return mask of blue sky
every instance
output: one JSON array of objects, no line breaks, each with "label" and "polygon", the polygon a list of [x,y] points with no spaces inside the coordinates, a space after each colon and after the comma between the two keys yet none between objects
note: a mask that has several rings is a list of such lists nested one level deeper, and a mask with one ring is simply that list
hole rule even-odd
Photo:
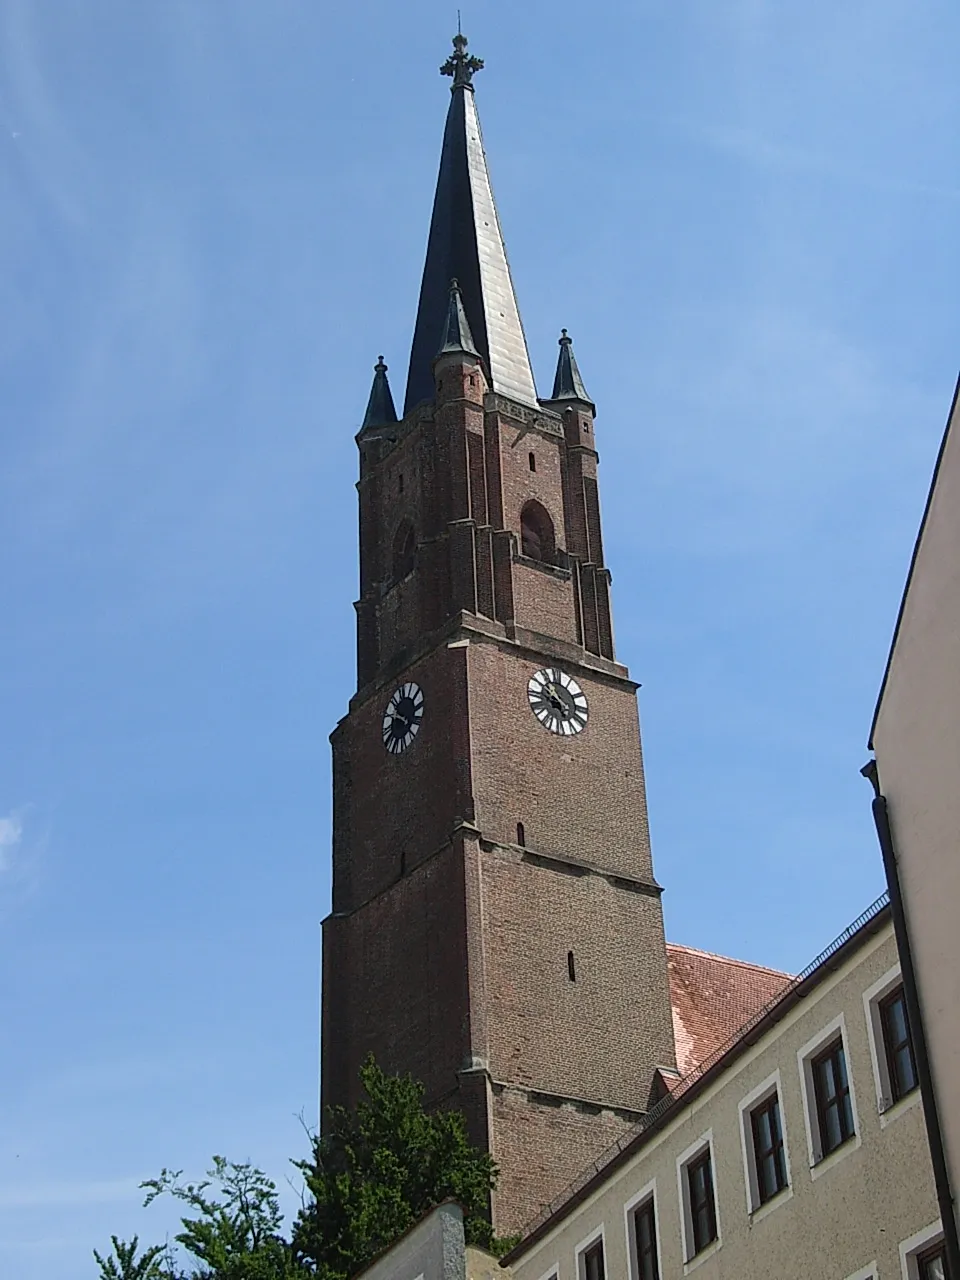
[{"label": "blue sky", "polygon": [[[438,76],[456,11],[430,0],[331,7],[315,0],[0,0],[0,353],[4,426],[0,444],[0,902],[0,1274],[23,1280],[81,1280],[111,1231],[161,1238],[172,1217],[140,1211],[136,1183],[167,1165],[199,1173],[214,1152],[259,1162],[281,1179],[316,1111],[319,929],[329,890],[329,735],[352,693],[356,548],[353,440],[380,350],[401,396],[449,85]],[[472,50],[488,61],[476,84],[490,165],[540,390],[549,389],[560,326],[569,327],[598,418],[601,482],[619,654],[639,680],[655,858],[672,939],[796,970],[881,891],[881,871],[860,764],[905,571],[960,360],[960,91],[955,72],[960,12],[949,0],[693,0],[680,3],[481,0],[463,11]]]}]

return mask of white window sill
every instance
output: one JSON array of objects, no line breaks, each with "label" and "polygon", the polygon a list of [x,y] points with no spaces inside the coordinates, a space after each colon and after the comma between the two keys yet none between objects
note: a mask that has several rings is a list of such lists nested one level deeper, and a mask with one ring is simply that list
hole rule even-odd
[{"label": "white window sill", "polygon": [[858,1132],[854,1138],[847,1141],[840,1147],[811,1167],[811,1177],[814,1181],[831,1170],[861,1146],[861,1139]]},{"label": "white window sill", "polygon": [[793,1196],[793,1188],[790,1184],[765,1203],[752,1210],[749,1216],[749,1222],[752,1227],[767,1217],[782,1205],[788,1202]]},{"label": "white window sill", "polygon": [[918,1086],[895,1103],[887,1107],[879,1113],[881,1130],[893,1123],[920,1102],[920,1090]]},{"label": "white window sill", "polygon": [[708,1259],[712,1257],[717,1253],[721,1246],[721,1240],[718,1238],[688,1261],[684,1263],[683,1271],[686,1276],[695,1270]]}]

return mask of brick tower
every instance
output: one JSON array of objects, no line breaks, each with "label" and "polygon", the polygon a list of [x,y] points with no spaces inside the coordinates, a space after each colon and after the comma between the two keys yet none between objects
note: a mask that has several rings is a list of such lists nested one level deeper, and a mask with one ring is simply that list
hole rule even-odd
[{"label": "brick tower", "polygon": [[601,543],[594,414],[565,331],[551,398],[537,396],[486,165],[471,80],[480,65],[459,35],[444,70],[453,80],[402,417],[398,420],[381,357],[359,435],[360,581],[357,691],[332,737],[334,760],[333,906],[324,924],[323,1103],[354,1103],[359,1065],[370,1050],[387,1070],[410,1072],[425,1083],[428,1104],[462,1108],[475,1139],[488,1147],[502,1170],[492,1210],[500,1234],[516,1231],[645,1111],[675,1059],[660,898],[652,871],[634,682],[614,657],[609,587]]}]

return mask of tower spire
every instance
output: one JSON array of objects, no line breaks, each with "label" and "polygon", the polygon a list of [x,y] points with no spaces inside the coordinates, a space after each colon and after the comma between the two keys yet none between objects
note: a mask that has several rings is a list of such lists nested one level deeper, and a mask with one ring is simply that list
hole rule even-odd
[{"label": "tower spire", "polygon": [[368,428],[396,423],[398,419],[391,391],[387,377],[387,367],[381,354],[374,368],[374,376],[368,403],[360,431]]},{"label": "tower spire", "polygon": [[435,394],[432,367],[444,331],[449,305],[449,280],[458,279],[463,308],[477,352],[483,361],[492,390],[534,408],[539,403],[489,176],[474,98],[473,75],[483,67],[483,61],[467,53],[467,38],[458,32],[453,41],[453,52],[441,68],[441,73],[452,78],[451,99],[447,116],[409,368],[404,413]]},{"label": "tower spire", "polygon": [[551,399],[556,400],[576,399],[592,405],[584,385],[573,350],[572,341],[564,327],[561,331],[559,342],[560,348]]},{"label": "tower spire", "polygon": [[458,281],[454,278],[450,283],[448,309],[438,356],[450,352],[461,352],[478,356],[477,352],[464,309]]}]

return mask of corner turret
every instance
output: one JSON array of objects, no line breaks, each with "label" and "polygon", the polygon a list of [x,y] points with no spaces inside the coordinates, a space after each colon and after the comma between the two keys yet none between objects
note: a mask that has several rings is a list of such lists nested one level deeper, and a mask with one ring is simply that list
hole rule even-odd
[{"label": "corner turret", "polygon": [[374,376],[370,394],[361,428],[361,434],[371,428],[395,424],[398,419],[387,375],[387,367],[381,354],[374,368]]}]

